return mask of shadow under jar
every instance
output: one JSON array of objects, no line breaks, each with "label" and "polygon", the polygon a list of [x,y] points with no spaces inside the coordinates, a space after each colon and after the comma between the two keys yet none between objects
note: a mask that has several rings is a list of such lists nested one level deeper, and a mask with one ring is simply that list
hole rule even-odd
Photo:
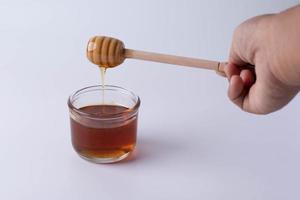
[{"label": "shadow under jar", "polygon": [[140,100],[138,96],[131,92],[121,87],[106,85],[108,86],[92,86],[81,89],[76,92],[69,97],[68,102],[70,116],[71,130],[72,144],[76,152],[83,158],[95,163],[111,163],[119,161],[127,157],[134,149],[136,144],[137,130],[138,111],[140,104]]}]

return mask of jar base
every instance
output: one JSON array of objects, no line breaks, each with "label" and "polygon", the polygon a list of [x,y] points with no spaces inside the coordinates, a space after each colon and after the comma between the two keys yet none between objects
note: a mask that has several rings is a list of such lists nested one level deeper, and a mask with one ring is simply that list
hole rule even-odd
[{"label": "jar base", "polygon": [[79,153],[78,154],[81,158],[90,162],[98,164],[106,164],[118,162],[128,157],[131,153],[132,152],[128,152],[120,156],[116,157],[107,158],[106,156],[106,158],[94,157],[88,157]]}]

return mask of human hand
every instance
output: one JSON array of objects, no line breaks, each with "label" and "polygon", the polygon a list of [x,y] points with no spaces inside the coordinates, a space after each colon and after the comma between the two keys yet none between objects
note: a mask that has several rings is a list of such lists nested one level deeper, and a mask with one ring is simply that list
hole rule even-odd
[{"label": "human hand", "polygon": [[[229,81],[228,95],[232,102],[238,106],[244,111],[257,114],[267,114],[278,110],[284,106],[298,93],[300,86],[300,33],[300,25],[296,19],[300,20],[300,8],[296,7],[282,13],[278,14],[258,16],[248,20],[238,26],[234,33],[228,63],[224,70]],[[297,26],[291,31],[285,29],[285,21],[291,22],[295,19]],[[255,72],[249,69],[243,69],[250,64],[255,66]],[[298,14],[291,15],[290,11],[295,13],[294,9],[298,9]],[[298,55],[293,54],[297,49]],[[285,18],[293,18],[288,20]]]}]

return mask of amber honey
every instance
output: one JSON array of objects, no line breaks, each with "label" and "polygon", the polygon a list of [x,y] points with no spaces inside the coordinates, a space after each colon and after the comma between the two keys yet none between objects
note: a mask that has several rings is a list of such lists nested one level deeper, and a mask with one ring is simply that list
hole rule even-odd
[{"label": "amber honey", "polygon": [[[85,113],[91,114],[95,117],[100,116],[98,117],[114,118],[117,114],[119,118],[127,119],[124,121],[113,124],[106,124],[106,128],[103,124],[103,121],[90,121],[90,124],[94,127],[89,127],[88,125],[84,125],[71,118],[71,123],[72,143],[75,150],[82,156],[86,158],[91,158],[98,159],[96,158],[106,159],[119,158],[131,152],[134,148],[136,143],[137,123],[137,117],[132,117],[128,119],[128,113],[129,109],[123,106],[117,105],[92,105],[90,106],[83,107],[79,109],[79,110]],[[99,128],[96,126],[99,125]]]}]

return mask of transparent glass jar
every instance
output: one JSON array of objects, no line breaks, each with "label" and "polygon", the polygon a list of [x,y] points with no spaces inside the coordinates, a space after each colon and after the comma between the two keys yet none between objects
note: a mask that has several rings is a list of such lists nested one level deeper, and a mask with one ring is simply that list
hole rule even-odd
[{"label": "transparent glass jar", "polygon": [[136,145],[137,129],[138,112],[140,104],[140,98],[132,92],[120,87],[108,85],[104,86],[97,85],[84,88],[77,91],[70,96],[68,100],[68,104],[70,117],[72,144],[76,152],[84,159],[97,163],[110,163],[119,161],[127,157],[134,149]]}]

